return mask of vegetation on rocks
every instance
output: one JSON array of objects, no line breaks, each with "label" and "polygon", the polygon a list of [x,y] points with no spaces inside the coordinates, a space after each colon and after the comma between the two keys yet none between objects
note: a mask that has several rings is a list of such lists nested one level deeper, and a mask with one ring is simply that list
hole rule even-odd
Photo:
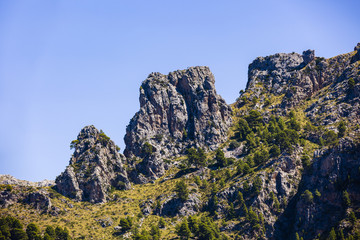
[{"label": "vegetation on rocks", "polygon": [[119,153],[120,149],[106,134],[92,126],[85,127],[70,145],[74,153],[66,170],[57,178],[55,186],[35,186],[3,181],[0,187],[0,239],[207,239],[360,239],[359,206],[360,160],[360,128],[358,124],[360,110],[359,81],[360,64],[357,58],[359,47],[353,52],[328,59],[316,57],[314,51],[286,54],[282,53],[255,59],[249,66],[249,82],[235,103],[230,106],[215,92],[213,75],[207,67],[195,67],[163,75],[153,72],[143,83],[140,89],[140,110],[134,117],[127,128],[125,155]]}]

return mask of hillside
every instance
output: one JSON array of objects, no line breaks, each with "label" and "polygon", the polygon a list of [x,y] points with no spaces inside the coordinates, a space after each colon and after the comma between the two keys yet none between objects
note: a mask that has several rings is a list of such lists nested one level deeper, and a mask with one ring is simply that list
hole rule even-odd
[{"label": "hillside", "polygon": [[[265,57],[258,57],[249,65],[247,85],[234,104],[229,105],[215,91],[215,78],[208,67],[194,67],[165,74],[151,73],[140,87],[140,108],[131,120],[126,130],[124,155],[119,152],[119,147],[102,131],[92,126],[85,126],[70,146],[75,150],[66,169],[56,178],[55,182],[33,183],[17,180],[5,175],[1,178],[0,195],[1,239],[24,239],[32,234],[30,230],[23,237],[15,238],[15,233],[20,235],[30,223],[35,222],[40,229],[32,228],[38,239],[95,239],[316,239],[360,239],[360,172],[360,129],[359,125],[360,107],[360,42],[352,52],[329,58],[316,57],[314,51],[308,50],[301,53],[280,53]],[[50,235],[47,226],[53,226],[58,234]],[[19,220],[22,226],[12,219],[5,216],[12,216]]]}]

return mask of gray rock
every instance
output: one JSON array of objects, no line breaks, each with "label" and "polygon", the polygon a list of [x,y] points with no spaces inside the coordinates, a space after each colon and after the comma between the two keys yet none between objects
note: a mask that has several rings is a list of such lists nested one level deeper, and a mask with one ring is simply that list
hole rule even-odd
[{"label": "gray rock", "polygon": [[5,190],[0,192],[0,207],[2,208],[6,208],[22,199],[23,199],[23,194],[17,194],[12,191],[8,190]]},{"label": "gray rock", "polygon": [[148,201],[143,202],[140,206],[140,208],[142,212],[145,216],[147,216],[153,213],[153,211],[154,201],[151,199],[146,200]]},{"label": "gray rock", "polygon": [[[163,75],[159,73],[152,73],[148,77],[142,84],[140,88],[140,109],[131,120],[127,128],[125,138],[124,138],[126,146],[124,153],[128,158],[136,157],[145,158],[141,165],[137,167],[142,169],[141,173],[146,177],[156,178],[164,174],[164,165],[163,158],[168,157],[175,156],[184,152],[185,148],[192,146],[213,150],[221,143],[225,140],[228,129],[232,121],[231,116],[231,109],[221,97],[216,93],[214,84],[215,82],[214,77],[208,67],[192,67],[185,70],[172,72],[167,75]],[[143,150],[143,146],[147,142],[152,145],[153,149],[154,155],[149,157]]]},{"label": "gray rock", "polygon": [[25,180],[20,180],[10,175],[8,175],[0,174],[0,184],[8,185],[6,184],[13,185],[22,186],[41,187],[47,187],[56,185],[54,180],[45,180],[38,182],[33,182]]},{"label": "gray rock", "polygon": [[38,210],[40,210],[44,212],[48,212],[51,210],[52,204],[47,192],[43,190],[42,190],[35,192],[31,193],[25,198],[24,202],[30,205],[34,208]]},{"label": "gray rock", "polygon": [[108,139],[104,133],[100,132],[93,126],[88,126],[83,128],[77,138],[77,142],[75,145],[75,150],[69,164],[63,173],[56,178],[56,187],[57,191],[66,196],[78,200],[84,200],[96,203],[106,202],[108,197],[108,192],[112,186],[119,189],[130,189],[130,183],[122,162],[124,158],[122,155],[117,152],[115,143],[112,140]]},{"label": "gray rock", "polygon": [[190,194],[188,198],[185,202],[183,202],[174,195],[166,200],[164,202],[161,207],[160,211],[160,215],[163,216],[170,216],[168,217],[175,216],[187,216],[195,214],[199,211],[201,202],[200,200],[200,196],[196,194]]},{"label": "gray rock", "polygon": [[114,229],[116,231],[120,231],[121,230],[121,226],[115,226]]},{"label": "gray rock", "polygon": [[104,228],[108,227],[113,225],[113,221],[112,219],[108,217],[109,218],[101,219],[97,219],[96,221]]}]

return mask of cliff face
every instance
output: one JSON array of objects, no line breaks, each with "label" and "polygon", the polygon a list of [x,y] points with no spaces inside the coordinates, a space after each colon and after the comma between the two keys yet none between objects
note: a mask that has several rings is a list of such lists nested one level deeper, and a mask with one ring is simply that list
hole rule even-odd
[{"label": "cliff face", "polygon": [[[359,43],[352,52],[327,59],[315,57],[314,51],[305,51],[302,55],[294,53],[286,54],[276,54],[272,56],[256,58],[249,66],[249,79],[246,90],[238,100],[236,104],[240,111],[237,116],[245,117],[250,110],[260,111],[263,124],[268,124],[272,116],[281,117],[285,119],[285,126],[298,130],[300,142],[294,146],[295,150],[287,157],[286,151],[282,151],[280,158],[271,157],[267,165],[261,166],[257,174],[262,180],[262,189],[256,197],[245,197],[245,201],[264,217],[266,238],[273,239],[290,239],[295,238],[296,233],[305,239],[314,239],[319,236],[326,240],[331,228],[348,236],[354,233],[355,226],[349,222],[349,213],[357,211],[359,202],[358,189],[359,185],[358,170],[360,166],[359,149],[359,138],[360,134],[359,125],[360,107],[359,103],[360,61],[359,54],[360,47]],[[249,181],[245,178],[233,187],[218,193],[218,197],[230,201],[235,198],[238,191],[245,192],[242,183]],[[265,133],[258,129],[260,146],[267,137],[266,144],[278,143],[276,135]],[[280,204],[278,210],[274,210],[274,201],[270,194],[273,194]],[[246,223],[242,229],[248,234],[247,239],[251,239],[255,236],[246,229]],[[291,125],[296,117],[300,117],[298,128]],[[349,204],[344,203],[344,195],[348,194]],[[267,167],[271,167],[271,174],[267,172]],[[251,150],[245,154],[252,155]]]},{"label": "cliff face", "polygon": [[82,129],[76,140],[72,143],[75,150],[73,156],[71,157],[70,164],[66,167],[65,171],[56,178],[56,187],[57,191],[66,196],[79,200],[85,200],[95,203],[102,202],[106,202],[108,194],[112,187],[119,189],[130,189],[130,184],[122,162],[124,158],[117,150],[117,148],[113,141],[108,138],[103,132],[99,132],[94,126],[87,126]]},{"label": "cliff face", "polygon": [[[355,141],[350,138],[340,139],[339,144],[335,147],[318,151],[314,157],[312,167],[304,174],[300,185],[300,189],[297,196],[293,198],[288,207],[278,220],[275,235],[277,239],[283,239],[291,235],[296,232],[300,232],[304,229],[306,230],[303,235],[304,239],[312,239],[319,234],[329,231],[331,227],[340,225],[345,232],[350,230],[348,219],[349,213],[360,207],[359,203],[360,179],[359,175],[360,159],[360,147],[359,142]],[[313,199],[309,199],[303,194],[305,190],[314,193]],[[345,194],[348,194],[349,202],[347,203],[345,199]]]},{"label": "cliff face", "polygon": [[172,72],[167,75],[163,75],[159,73],[152,73],[142,84],[140,88],[140,109],[131,120],[127,128],[125,139],[126,148],[124,154],[128,157],[133,155],[138,156],[142,156],[142,147],[144,142],[148,142],[155,148],[154,151],[159,152],[165,157],[175,155],[183,151],[186,146],[191,145],[213,150],[217,147],[220,142],[224,140],[227,130],[231,123],[231,109],[219,95],[217,95],[214,84],[215,80],[213,75],[207,67],[193,67],[186,70]]},{"label": "cliff face", "polygon": [[[143,173],[147,176],[157,177],[162,175],[164,171],[162,166],[155,168],[149,168],[149,165],[163,165],[162,161],[159,161],[160,158],[172,157],[184,152],[186,148],[191,146],[203,148],[207,150],[213,150],[226,139],[227,131],[232,122],[231,117],[231,108],[225,102],[216,92],[214,84],[215,80],[208,67],[192,67],[185,70],[172,72],[167,75],[163,75],[159,73],[152,73],[148,77],[142,84],[140,88],[140,109],[131,120],[126,130],[125,141],[126,147],[124,153],[126,157],[130,158],[134,156],[146,159],[140,168],[144,169]],[[152,157],[147,156],[144,150],[149,143],[152,147]]]}]

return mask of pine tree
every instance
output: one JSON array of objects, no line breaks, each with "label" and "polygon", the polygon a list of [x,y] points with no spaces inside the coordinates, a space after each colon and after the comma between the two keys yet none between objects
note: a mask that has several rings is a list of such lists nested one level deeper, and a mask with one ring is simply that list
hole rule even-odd
[{"label": "pine tree", "polygon": [[346,131],[346,125],[344,121],[340,121],[339,125],[338,126],[338,137],[340,138],[344,136]]},{"label": "pine tree", "polygon": [[183,221],[180,225],[177,226],[176,234],[177,232],[177,234],[180,238],[181,239],[186,239],[186,240],[190,238],[191,234],[191,232],[188,226],[188,225],[187,221]]},{"label": "pine tree", "polygon": [[224,153],[221,149],[217,149],[216,152],[215,160],[216,160],[218,165],[220,166],[218,167],[224,167],[228,165],[227,159],[225,157]]},{"label": "pine tree", "polygon": [[41,240],[41,236],[39,227],[35,224],[34,223],[30,223],[30,225],[29,223],[26,229],[26,232],[29,240]]},{"label": "pine tree", "polygon": [[161,233],[159,227],[155,225],[152,225],[151,227],[150,234],[152,238],[152,240],[159,240],[161,235]]},{"label": "pine tree", "polygon": [[177,182],[175,188],[175,192],[177,193],[177,197],[183,202],[185,202],[188,198],[189,192],[187,188],[187,186],[184,180],[182,179],[181,181]]},{"label": "pine tree", "polygon": [[158,224],[159,228],[165,228],[166,223],[163,217],[161,217]]},{"label": "pine tree", "polygon": [[351,205],[351,201],[348,193],[346,190],[343,192],[343,202],[346,207],[349,207]]},{"label": "pine tree", "polygon": [[234,208],[233,203],[230,203],[227,214],[227,218],[229,219],[233,219],[236,215],[235,209]]},{"label": "pine tree", "polygon": [[241,211],[243,216],[247,216],[248,212],[248,210],[245,203],[243,196],[243,195],[239,190],[237,198],[239,202],[240,209]]},{"label": "pine tree", "polygon": [[328,240],[336,240],[336,234],[334,228],[332,228],[329,234]]}]

